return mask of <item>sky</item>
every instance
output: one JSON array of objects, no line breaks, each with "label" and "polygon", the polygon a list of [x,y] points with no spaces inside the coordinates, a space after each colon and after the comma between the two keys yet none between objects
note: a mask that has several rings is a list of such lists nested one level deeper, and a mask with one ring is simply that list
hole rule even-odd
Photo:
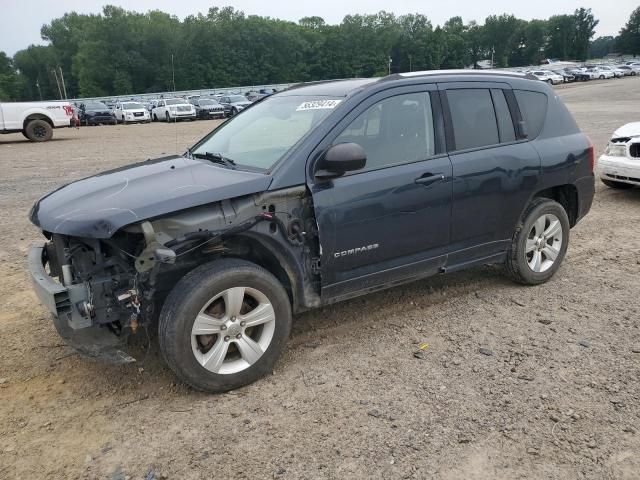
[{"label": "sky", "polygon": [[82,13],[99,13],[106,4],[117,5],[129,10],[145,12],[151,9],[158,9],[175,15],[181,18],[199,12],[206,13],[211,6],[232,6],[247,13],[295,21],[306,16],[322,16],[329,24],[339,23],[346,14],[373,13],[384,10],[400,15],[410,13],[420,13],[426,15],[434,25],[441,25],[450,17],[461,16],[466,23],[472,20],[482,23],[488,15],[507,13],[526,20],[535,18],[544,19],[556,14],[568,14],[581,7],[591,8],[594,15],[600,22],[596,29],[596,36],[616,35],[626,22],[632,12],[638,5],[638,0],[539,0],[526,2],[510,0],[459,0],[451,2],[420,0],[325,0],[318,2],[295,0],[227,0],[217,4],[209,0],[109,0],[30,0],[26,2],[15,0],[0,0],[1,23],[0,34],[0,51],[5,51],[9,56],[31,44],[44,44],[39,35],[41,26],[71,11]]}]

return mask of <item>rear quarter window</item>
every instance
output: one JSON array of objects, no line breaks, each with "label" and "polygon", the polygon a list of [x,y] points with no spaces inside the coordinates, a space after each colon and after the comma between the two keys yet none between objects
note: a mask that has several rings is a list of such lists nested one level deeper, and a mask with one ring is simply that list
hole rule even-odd
[{"label": "rear quarter window", "polygon": [[521,114],[526,125],[527,139],[535,139],[541,132],[546,116],[548,98],[544,93],[522,90],[514,90],[514,94],[517,100]]}]

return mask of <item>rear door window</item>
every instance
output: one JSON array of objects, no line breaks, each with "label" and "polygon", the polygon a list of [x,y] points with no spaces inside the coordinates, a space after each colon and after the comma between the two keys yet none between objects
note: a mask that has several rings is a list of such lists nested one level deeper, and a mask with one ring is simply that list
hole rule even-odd
[{"label": "rear door window", "polygon": [[489,89],[476,89],[455,89],[447,90],[447,97],[452,120],[456,151],[499,144],[498,126],[491,96]]},{"label": "rear door window", "polygon": [[517,100],[522,117],[525,123],[527,136],[528,139],[534,139],[539,135],[542,129],[546,115],[547,107],[547,97],[544,93],[522,90],[514,90],[514,94]]},{"label": "rear door window", "polygon": [[491,91],[497,119],[500,138],[500,143],[506,143],[516,141],[515,131],[513,121],[503,90],[499,89],[492,89]]}]

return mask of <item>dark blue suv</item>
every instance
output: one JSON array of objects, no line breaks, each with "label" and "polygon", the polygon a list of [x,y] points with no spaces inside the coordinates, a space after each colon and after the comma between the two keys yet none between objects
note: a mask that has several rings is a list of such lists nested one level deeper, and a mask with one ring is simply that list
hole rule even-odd
[{"label": "dark blue suv", "polygon": [[519,74],[464,71],[399,74],[381,79],[362,79],[306,84],[264,98],[213,131],[184,154],[142,162],[72,183],[40,199],[32,209],[31,220],[42,229],[48,243],[32,248],[28,259],[34,286],[42,302],[51,310],[56,328],[68,342],[87,355],[119,362],[135,360],[120,348],[126,337],[143,329],[158,329],[160,347],[167,362],[180,378],[197,389],[216,392],[240,387],[270,372],[289,335],[293,313],[434,275],[484,264],[502,264],[513,279],[528,286],[545,282],[558,270],[568,247],[570,229],[589,211],[594,193],[594,149],[552,89],[543,83]]}]

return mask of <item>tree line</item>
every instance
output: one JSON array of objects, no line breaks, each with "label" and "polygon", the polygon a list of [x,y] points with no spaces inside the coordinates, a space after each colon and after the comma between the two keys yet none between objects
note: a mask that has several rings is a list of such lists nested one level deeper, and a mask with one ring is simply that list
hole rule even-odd
[{"label": "tree line", "polygon": [[368,77],[403,71],[466,67],[493,57],[495,67],[536,65],[545,58],[586,60],[591,55],[622,46],[629,53],[638,53],[640,8],[635,11],[619,38],[603,46],[604,39],[592,40],[597,22],[590,9],[581,8],[570,14],[553,16],[546,20],[523,20],[507,14],[488,16],[482,25],[474,22],[465,23],[457,16],[435,27],[424,14],[397,15],[383,11],[369,15],[347,15],[339,25],[329,25],[320,17],[305,17],[297,23],[247,14],[230,7],[209,9],[208,13],[189,16],[183,20],[158,10],[138,13],[107,5],[100,15],[69,13],[42,27],[41,34],[47,45],[32,45],[10,57],[0,51],[0,100],[31,100],[59,98],[61,75],[69,98],[103,96],[163,91],[178,90],[296,82],[349,77]]}]

